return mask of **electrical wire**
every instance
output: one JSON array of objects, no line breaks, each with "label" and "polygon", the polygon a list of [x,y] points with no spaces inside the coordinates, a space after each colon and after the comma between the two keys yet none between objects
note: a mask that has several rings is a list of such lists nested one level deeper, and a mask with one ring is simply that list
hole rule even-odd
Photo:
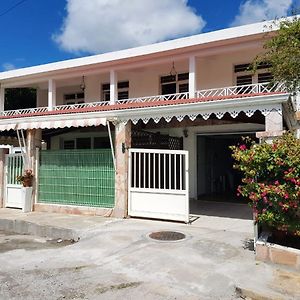
[{"label": "electrical wire", "polygon": [[14,5],[7,9],[1,13],[0,12],[0,17],[1,17],[5,15],[20,5],[27,1],[28,0],[22,0],[18,2]]}]

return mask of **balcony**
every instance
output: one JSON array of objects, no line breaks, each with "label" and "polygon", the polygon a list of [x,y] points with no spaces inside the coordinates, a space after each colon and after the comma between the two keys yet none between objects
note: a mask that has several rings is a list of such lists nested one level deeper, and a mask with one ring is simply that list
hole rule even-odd
[{"label": "balcony", "polygon": [[258,83],[258,84],[244,85],[201,90],[195,92],[195,95],[191,98],[188,92],[165,95],[148,96],[115,101],[115,104],[108,101],[91,102],[79,104],[64,105],[54,106],[51,110],[47,107],[42,107],[4,111],[0,112],[0,119],[24,118],[27,117],[59,115],[106,111],[109,112],[124,110],[130,110],[138,108],[163,106],[172,105],[177,105],[193,103],[212,102],[216,101],[240,99],[244,97],[246,102],[247,98],[260,97],[274,95],[279,95],[288,94],[283,84]]}]

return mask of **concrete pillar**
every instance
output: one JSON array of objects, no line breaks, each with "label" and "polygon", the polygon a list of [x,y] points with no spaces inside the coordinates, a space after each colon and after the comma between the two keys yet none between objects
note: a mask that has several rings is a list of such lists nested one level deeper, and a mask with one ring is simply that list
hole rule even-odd
[{"label": "concrete pillar", "polygon": [[5,88],[1,86],[0,89],[0,112],[4,111],[5,97]]},{"label": "concrete pillar", "polygon": [[36,90],[36,107],[41,107],[40,103],[41,99],[40,90],[38,87]]},{"label": "concrete pillar", "polygon": [[117,88],[118,83],[117,74],[115,70],[111,70],[110,73],[110,104],[114,104],[115,102],[118,98],[118,86]]},{"label": "concrete pillar", "polygon": [[194,56],[190,56],[189,59],[189,98],[195,98],[196,84],[196,57]]},{"label": "concrete pillar", "polygon": [[38,159],[37,155],[38,153],[37,149],[41,149],[42,131],[41,129],[29,129],[27,130],[26,141],[26,155],[28,159],[27,167],[26,165],[25,168],[30,169],[32,170],[34,175],[33,188],[33,199],[36,199],[37,195],[38,179],[38,170],[37,165]]},{"label": "concrete pillar", "polygon": [[[129,120],[127,124],[119,123],[115,125],[115,145],[116,167],[115,192],[115,207],[112,216],[116,217],[121,218],[127,217],[128,213],[128,150],[131,146],[131,123]],[[125,153],[123,153],[123,148],[125,148]],[[125,142],[124,146],[121,145]]]},{"label": "concrete pillar", "polygon": [[282,131],[283,129],[283,119],[282,114],[276,111],[271,111],[265,118],[265,119],[266,132],[273,132]]},{"label": "concrete pillar", "polygon": [[5,170],[5,154],[8,154],[8,149],[0,149],[0,208],[4,207],[4,197],[5,189],[4,191],[5,185],[5,175],[6,177]]},{"label": "concrete pillar", "polygon": [[271,142],[274,138],[282,135],[284,131],[283,130],[283,118],[282,114],[277,111],[271,111],[265,118],[265,132],[257,132],[255,136],[261,140],[263,140]]},{"label": "concrete pillar", "polygon": [[49,79],[48,82],[48,108],[49,110],[53,110],[53,107],[56,106],[56,84],[55,80],[51,79]]}]

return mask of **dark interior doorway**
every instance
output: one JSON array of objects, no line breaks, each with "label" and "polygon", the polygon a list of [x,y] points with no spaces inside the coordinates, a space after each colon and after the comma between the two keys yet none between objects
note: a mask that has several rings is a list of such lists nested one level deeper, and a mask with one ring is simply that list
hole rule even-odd
[{"label": "dark interior doorway", "polygon": [[241,181],[241,173],[233,169],[234,160],[231,156],[231,152],[229,146],[243,143],[242,137],[248,136],[255,139],[254,133],[236,134],[228,134],[200,135],[197,138],[197,184],[198,198],[199,200],[223,202],[246,203],[246,200],[241,197],[237,196],[237,188]]}]

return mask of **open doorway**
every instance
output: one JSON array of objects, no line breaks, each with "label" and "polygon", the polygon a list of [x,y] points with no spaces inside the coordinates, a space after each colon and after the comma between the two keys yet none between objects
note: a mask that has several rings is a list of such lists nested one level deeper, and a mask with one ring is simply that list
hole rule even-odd
[{"label": "open doorway", "polygon": [[221,134],[199,135],[197,137],[197,186],[198,198],[199,200],[223,202],[236,203],[245,203],[245,199],[236,195],[237,188],[241,181],[241,173],[233,169],[233,163],[234,163],[229,146],[238,144],[239,143],[243,143],[242,138],[244,136],[248,136],[255,139],[254,133],[229,133],[227,134]]}]

